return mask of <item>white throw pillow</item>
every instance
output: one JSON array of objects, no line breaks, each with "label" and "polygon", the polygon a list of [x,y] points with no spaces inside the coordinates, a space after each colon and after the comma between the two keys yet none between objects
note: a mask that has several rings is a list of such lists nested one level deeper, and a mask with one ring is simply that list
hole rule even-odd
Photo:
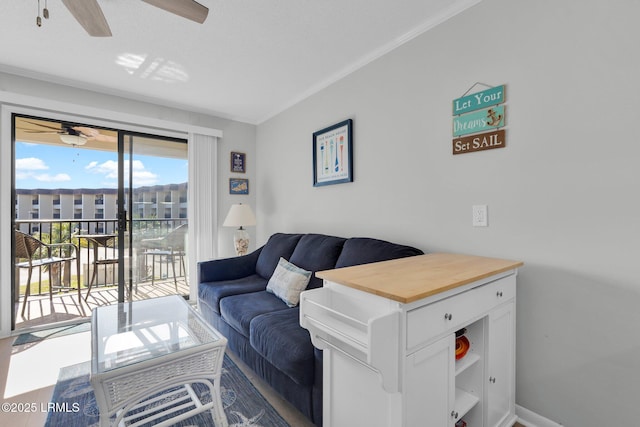
[{"label": "white throw pillow", "polygon": [[275,295],[281,299],[290,307],[294,307],[298,305],[300,300],[300,293],[305,290],[309,282],[312,273],[296,266],[280,256],[278,264],[267,285],[266,291]]}]

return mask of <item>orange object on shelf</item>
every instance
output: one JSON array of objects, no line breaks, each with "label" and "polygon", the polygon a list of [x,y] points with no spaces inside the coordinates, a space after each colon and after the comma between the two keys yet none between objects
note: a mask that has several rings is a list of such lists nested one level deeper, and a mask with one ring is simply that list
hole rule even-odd
[{"label": "orange object on shelf", "polygon": [[465,337],[467,336],[462,335],[462,336],[456,338],[455,359],[458,360],[465,356],[468,351],[470,347],[470,345],[469,340]]}]

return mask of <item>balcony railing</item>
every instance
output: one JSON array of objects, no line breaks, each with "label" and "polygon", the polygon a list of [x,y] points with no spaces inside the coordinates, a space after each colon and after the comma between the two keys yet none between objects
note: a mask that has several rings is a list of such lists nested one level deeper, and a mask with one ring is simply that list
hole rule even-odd
[{"label": "balcony railing", "polygon": [[[94,257],[94,250],[85,239],[79,239],[73,236],[92,234],[118,234],[117,219],[74,219],[15,220],[15,228],[23,232],[29,234],[46,243],[72,243],[78,246],[81,266],[81,278],[77,278],[74,268],[67,267],[69,272],[65,279],[70,281],[73,286],[80,281],[83,287],[87,287],[89,280],[89,273],[93,271],[92,261]],[[129,222],[129,229],[126,233],[127,239],[124,247],[130,247],[130,241],[134,250],[142,239],[163,237],[176,227],[187,223],[186,218],[153,218],[151,219],[135,219]],[[113,265],[103,265],[98,267],[97,280],[93,287],[109,283],[117,283],[117,275]],[[48,293],[48,286],[43,286],[43,278],[46,285],[49,275],[38,268],[34,273],[31,282],[31,294],[39,294]],[[117,258],[117,247],[101,247],[97,253],[99,258]],[[134,273],[134,280],[138,281],[146,272]],[[26,285],[26,281],[20,277],[16,278],[20,286]],[[132,265],[128,268],[129,272],[135,270]],[[130,261],[125,258],[125,266]]]}]

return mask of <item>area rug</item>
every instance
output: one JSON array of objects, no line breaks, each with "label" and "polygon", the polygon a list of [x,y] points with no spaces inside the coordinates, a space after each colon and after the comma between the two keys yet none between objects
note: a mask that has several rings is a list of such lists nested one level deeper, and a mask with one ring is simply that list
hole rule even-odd
[{"label": "area rug", "polygon": [[69,325],[51,328],[20,334],[15,340],[12,346],[34,343],[48,338],[52,338],[71,334],[89,331],[91,328],[91,322],[84,322],[77,324]]},{"label": "area rug", "polygon": [[[97,406],[93,390],[89,381],[90,361],[61,369],[58,381],[55,386],[45,427],[90,427],[99,425],[99,410]],[[233,361],[225,354],[223,364],[221,383],[221,393],[223,406],[230,427],[252,426],[259,427],[289,427],[288,423],[283,419],[251,383]],[[203,427],[214,426],[210,410],[175,424],[183,427],[192,426]],[[208,389],[204,387],[195,392],[201,393],[205,401],[209,395]]]}]

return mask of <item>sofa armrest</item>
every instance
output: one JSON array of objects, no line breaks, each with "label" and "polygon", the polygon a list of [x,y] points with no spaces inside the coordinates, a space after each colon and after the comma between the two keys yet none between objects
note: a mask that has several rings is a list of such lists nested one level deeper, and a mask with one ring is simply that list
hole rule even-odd
[{"label": "sofa armrest", "polygon": [[234,280],[256,274],[256,263],[262,249],[262,247],[247,255],[222,259],[211,260],[198,262],[198,283],[209,282],[213,282],[227,280]]}]

